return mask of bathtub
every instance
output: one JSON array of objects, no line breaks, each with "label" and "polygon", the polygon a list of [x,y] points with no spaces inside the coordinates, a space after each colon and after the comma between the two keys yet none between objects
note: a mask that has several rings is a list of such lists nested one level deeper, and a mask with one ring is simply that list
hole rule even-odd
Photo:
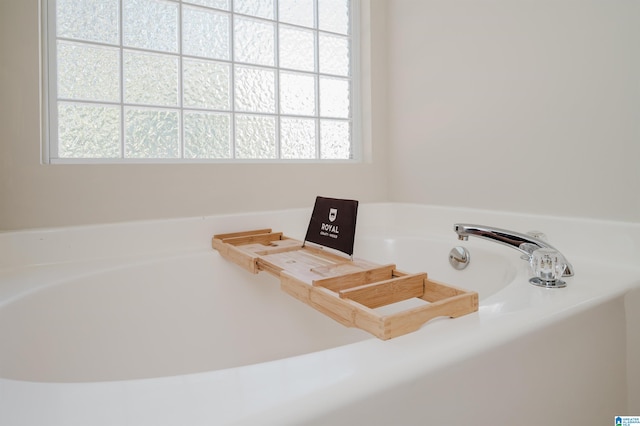
[{"label": "bathtub", "polygon": [[[299,240],[304,235],[311,210],[306,209],[16,232],[0,234],[0,425],[287,425],[561,424],[608,425],[616,415],[640,415],[640,224],[609,222],[391,203],[360,205],[354,256],[384,264],[394,263],[405,272],[427,272],[432,279],[479,292],[480,310],[456,319],[436,318],[415,332],[383,342],[361,330],[346,328],[281,291],[277,279],[266,273],[254,275],[224,260],[211,246],[212,234],[271,227]],[[540,230],[570,259],[576,272],[565,289],[544,289],[528,284],[528,267],[515,250],[482,240],[456,241],[453,222],[472,222],[520,231]],[[448,251],[460,244],[472,253],[469,268],[459,271],[448,265]]]}]

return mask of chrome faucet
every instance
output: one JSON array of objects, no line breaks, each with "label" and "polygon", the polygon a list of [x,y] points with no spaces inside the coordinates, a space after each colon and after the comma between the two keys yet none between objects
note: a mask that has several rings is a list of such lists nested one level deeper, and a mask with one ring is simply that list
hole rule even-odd
[{"label": "chrome faucet", "polygon": [[[454,224],[454,230],[458,235],[458,240],[468,240],[468,236],[473,236],[507,245],[525,254],[527,259],[530,259],[533,252],[539,248],[548,248],[558,251],[554,247],[542,240],[529,235],[497,228],[487,226],[468,224],[459,224]],[[573,266],[566,260],[566,268],[562,276],[574,276]]]}]

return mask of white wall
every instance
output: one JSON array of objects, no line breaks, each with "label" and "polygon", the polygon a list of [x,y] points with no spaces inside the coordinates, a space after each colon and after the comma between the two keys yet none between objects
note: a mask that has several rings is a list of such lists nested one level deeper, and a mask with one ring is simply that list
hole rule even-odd
[{"label": "white wall", "polygon": [[383,2],[374,3],[370,9],[367,1],[363,1],[363,8],[371,27],[363,26],[367,36],[363,41],[365,69],[363,93],[373,107],[365,118],[365,135],[369,144],[369,160],[361,164],[252,164],[148,165],[42,165],[40,159],[39,33],[38,0],[0,0],[0,230],[184,216],[194,216],[243,211],[312,206],[316,195],[354,198],[363,201],[385,201],[387,194],[385,108],[386,60],[385,11]]},{"label": "white wall", "polygon": [[37,0],[14,1],[0,0],[0,229],[77,224],[309,206],[316,195],[341,196],[368,201],[389,200],[538,213],[640,221],[640,48],[640,3],[636,0],[371,0],[371,43],[365,47],[372,64],[364,69],[364,85],[372,107],[365,130],[372,145],[371,161],[358,165],[144,165],[54,166],[40,164],[38,33]]},{"label": "white wall", "polygon": [[388,2],[390,133],[390,199],[399,201],[461,206],[513,211],[640,221],[640,26],[640,2],[636,0],[394,0]]}]

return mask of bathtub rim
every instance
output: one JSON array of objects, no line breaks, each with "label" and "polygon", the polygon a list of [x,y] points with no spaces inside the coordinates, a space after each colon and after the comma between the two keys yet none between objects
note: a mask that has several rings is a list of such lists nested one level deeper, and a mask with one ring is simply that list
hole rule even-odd
[{"label": "bathtub rim", "polygon": [[[109,257],[111,248],[135,231],[140,244],[126,246],[127,255],[155,254],[178,249],[210,248],[210,239],[213,234],[233,230],[246,230],[246,219],[254,219],[250,225],[253,229],[268,228],[283,232],[294,238],[303,239],[311,212],[311,207],[275,210],[229,213],[177,218],[144,220],[63,227],[38,228],[10,231],[0,231],[0,270],[17,266],[63,262],[75,259],[91,259]],[[408,229],[418,230],[419,234],[434,233],[451,239],[452,244],[456,242],[452,224],[459,222],[470,222],[491,225],[520,232],[539,230],[546,233],[549,240],[569,257],[582,256],[597,258],[623,265],[633,263],[640,255],[640,223],[588,218],[556,216],[410,203],[377,202],[360,204],[356,233],[373,226],[381,230],[394,233]],[[87,244],[83,239],[101,243],[106,247],[104,251],[97,250],[90,256],[85,248]],[[172,240],[172,246],[168,247],[167,240]],[[606,244],[593,244],[602,240]]]}]

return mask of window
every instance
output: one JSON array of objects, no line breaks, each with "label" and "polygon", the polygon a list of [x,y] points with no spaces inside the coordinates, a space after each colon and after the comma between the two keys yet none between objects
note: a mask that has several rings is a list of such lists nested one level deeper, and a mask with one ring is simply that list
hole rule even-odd
[{"label": "window", "polygon": [[45,161],[68,162],[111,161],[116,162],[165,161],[276,160],[347,160],[355,158],[354,140],[356,87],[354,83],[356,0],[43,0],[46,41],[45,73],[47,139]]}]

